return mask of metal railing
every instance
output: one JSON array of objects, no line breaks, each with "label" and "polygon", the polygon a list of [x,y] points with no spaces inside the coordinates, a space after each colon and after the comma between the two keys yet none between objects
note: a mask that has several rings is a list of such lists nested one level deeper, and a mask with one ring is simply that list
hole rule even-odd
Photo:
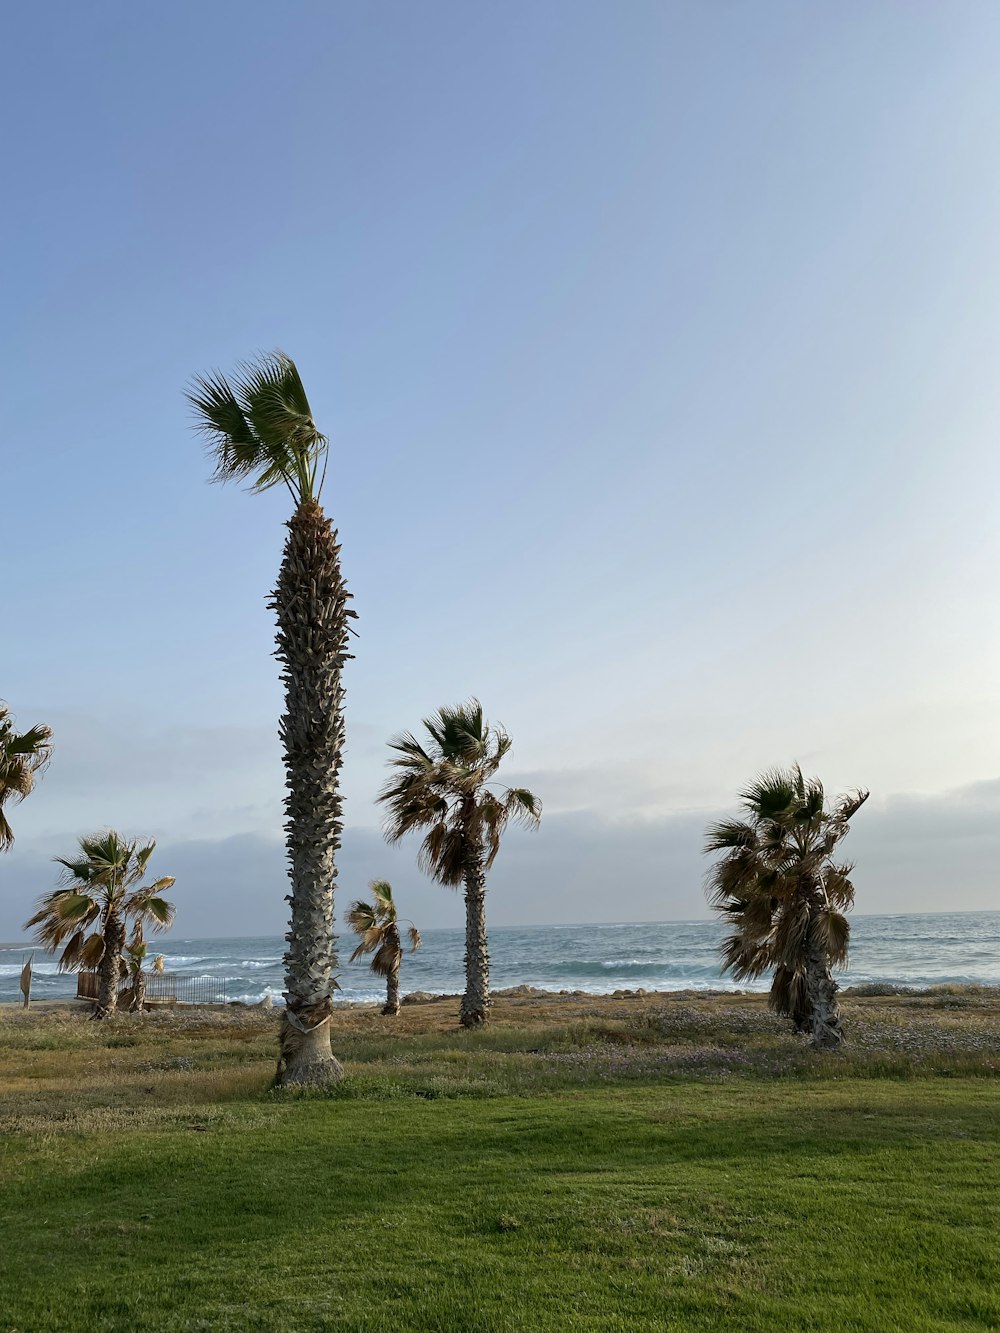
[{"label": "metal railing", "polygon": [[[176,974],[151,972],[146,975],[145,1007],[162,1007],[180,1003],[194,1005],[223,1004],[228,1002],[226,978],[200,977],[187,977]],[[77,998],[95,1000],[98,996],[99,976],[98,971],[80,970],[77,974]],[[118,986],[118,997],[131,990],[131,984],[128,979],[122,979]]]}]

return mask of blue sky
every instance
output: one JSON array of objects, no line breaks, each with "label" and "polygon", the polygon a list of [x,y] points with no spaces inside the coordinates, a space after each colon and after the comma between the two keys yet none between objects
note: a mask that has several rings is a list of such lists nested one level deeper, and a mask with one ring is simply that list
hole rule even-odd
[{"label": "blue sky", "polygon": [[161,872],[175,872],[184,934],[282,929],[278,686],[265,600],[280,557],[285,501],[212,486],[181,395],[189,376],[278,345],[296,358],[333,451],[325,502],[339,527],[361,635],[348,680],[347,825],[340,900],[387,871],[424,924],[458,923],[460,900],[418,879],[409,853],[381,849],[374,806],[389,734],[472,692],[515,735],[511,777],[531,783],[546,805],[541,832],[512,840],[495,867],[490,913],[496,923],[701,915],[701,829],[761,766],[798,760],[834,788],[869,785],[874,793],[852,836],[861,911],[996,907],[1000,780],[997,595],[1000,391],[999,9],[983,4],[509,3],[88,4],[46,4],[8,16],[5,169],[1,513],[7,549],[0,687],[19,719],[56,727],[57,757],[34,798],[15,811],[18,845],[0,867],[0,936],[12,937],[75,835],[106,823],[159,838]]}]

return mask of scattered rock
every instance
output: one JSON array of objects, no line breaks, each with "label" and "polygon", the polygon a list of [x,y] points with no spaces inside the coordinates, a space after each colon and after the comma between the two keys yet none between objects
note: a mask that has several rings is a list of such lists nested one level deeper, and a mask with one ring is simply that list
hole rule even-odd
[{"label": "scattered rock", "polygon": [[424,991],[414,991],[403,996],[401,1000],[401,1005],[430,1003],[445,1000],[455,1000],[461,998],[456,994],[436,994]]}]

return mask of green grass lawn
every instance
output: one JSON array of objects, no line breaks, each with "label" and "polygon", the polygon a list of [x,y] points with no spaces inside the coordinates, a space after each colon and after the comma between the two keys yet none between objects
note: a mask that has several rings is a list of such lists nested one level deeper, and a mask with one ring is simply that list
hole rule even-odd
[{"label": "green grass lawn", "polygon": [[437,1330],[458,1333],[528,1330],[968,1330],[1000,1327],[1000,1003],[855,1002],[857,1030],[883,1034],[891,1059],[871,1040],[847,1057],[814,1058],[754,1001],[678,1002],[498,1006],[497,1026],[477,1035],[454,1032],[441,1006],[403,1013],[402,1031],[372,1012],[344,1017],[337,1045],[351,1077],[334,1098],[285,1097],[268,1092],[274,1022],[257,1014],[88,1023],[74,1015],[0,1018],[3,1136],[0,1151],[0,1328],[8,1330]]}]

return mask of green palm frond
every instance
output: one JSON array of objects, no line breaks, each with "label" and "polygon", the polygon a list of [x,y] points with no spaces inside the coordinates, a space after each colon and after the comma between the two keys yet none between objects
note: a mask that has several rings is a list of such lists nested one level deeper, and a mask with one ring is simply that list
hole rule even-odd
[{"label": "green palm frond", "polygon": [[758,776],[740,795],[741,802],[755,820],[781,818],[796,801],[801,785],[801,771],[796,767],[791,770],[771,769]]},{"label": "green palm frond", "polygon": [[0,702],[0,851],[8,850],[14,840],[13,830],[3,810],[5,802],[18,803],[32,792],[37,778],[50,761],[52,750],[52,733],[50,727],[37,725],[22,733],[16,732],[13,718],[6,704]]},{"label": "green palm frond", "polygon": [[526,788],[519,787],[507,789],[503,802],[505,817],[528,828],[536,827],[541,818],[542,808],[541,801]]},{"label": "green palm frond", "polygon": [[317,428],[299,372],[290,357],[277,350],[254,361],[241,363],[230,380],[217,371],[194,379],[186,397],[195,411],[195,426],[203,436],[215,465],[213,481],[247,480],[253,492],[260,493],[282,483],[288,487],[297,504],[320,499],[329,441]]},{"label": "green palm frond", "polygon": [[720,850],[741,849],[741,848],[754,849],[758,843],[757,830],[751,825],[743,821],[735,820],[722,820],[710,826],[706,833],[705,852],[709,853]]},{"label": "green palm frond", "polygon": [[375,908],[370,904],[360,899],[351,904],[345,918],[347,923],[355,933],[361,935],[377,927],[377,918]]},{"label": "green palm frond", "polygon": [[139,916],[145,925],[156,933],[169,928],[173,923],[176,911],[175,906],[161,896],[151,893],[140,893],[132,896],[128,901],[126,908],[127,915]]},{"label": "green palm frond", "polygon": [[387,880],[374,880],[369,883],[369,888],[379,906],[380,913],[388,919],[395,920],[396,910],[391,886]]}]

